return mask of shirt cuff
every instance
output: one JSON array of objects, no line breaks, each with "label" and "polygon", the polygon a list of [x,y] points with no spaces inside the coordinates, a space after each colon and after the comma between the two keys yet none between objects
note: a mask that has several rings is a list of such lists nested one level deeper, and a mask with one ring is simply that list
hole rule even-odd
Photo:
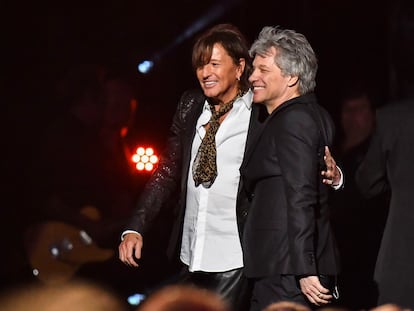
[{"label": "shirt cuff", "polygon": [[332,186],[335,190],[339,190],[339,189],[343,188],[344,184],[344,178],[343,173],[339,166],[336,165],[336,166],[340,173],[340,180],[338,185],[334,185]]},{"label": "shirt cuff", "polygon": [[132,233],[140,235],[140,233],[134,230],[126,230],[122,232],[121,237],[121,241],[123,241],[126,234]]}]

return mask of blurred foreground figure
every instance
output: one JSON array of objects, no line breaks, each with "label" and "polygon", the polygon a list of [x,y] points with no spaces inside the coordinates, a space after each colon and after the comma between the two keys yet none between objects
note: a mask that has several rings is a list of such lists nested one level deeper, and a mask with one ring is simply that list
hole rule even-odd
[{"label": "blurred foreground figure", "polygon": [[217,294],[209,290],[183,285],[170,285],[155,292],[144,301],[140,307],[138,307],[137,311],[230,311],[229,307],[223,299]]},{"label": "blurred foreground figure", "polygon": [[57,286],[51,287],[38,284],[36,285],[25,286],[4,292],[0,298],[0,311],[28,311],[26,310],[41,311],[127,311],[128,307],[117,295],[103,287],[90,283],[78,281],[73,281]]},{"label": "blurred foreground figure", "polygon": [[311,311],[311,309],[301,304],[295,302],[285,301],[281,301],[279,302],[273,303],[266,307],[263,311]]}]

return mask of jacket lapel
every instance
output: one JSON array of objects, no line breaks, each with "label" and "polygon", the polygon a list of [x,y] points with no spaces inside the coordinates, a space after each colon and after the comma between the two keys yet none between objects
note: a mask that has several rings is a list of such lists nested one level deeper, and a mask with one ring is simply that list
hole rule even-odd
[{"label": "jacket lapel", "polygon": [[253,151],[263,131],[265,123],[265,117],[264,115],[265,111],[264,106],[261,106],[261,104],[256,104],[252,103],[252,110],[248,132],[247,136],[245,149],[244,156],[241,166],[243,169],[248,162]]},{"label": "jacket lapel", "polygon": [[182,166],[182,189],[186,189],[186,187],[191,158],[191,150],[192,144],[196,130],[196,123],[200,115],[201,115],[205,100],[205,96],[195,96],[192,100],[193,102],[191,107],[183,118],[185,119],[185,131],[183,131],[182,146],[183,150],[182,159],[183,168]]},{"label": "jacket lapel", "polygon": [[255,150],[256,146],[259,141],[268,122],[272,119],[281,111],[293,104],[298,103],[298,99],[300,100],[301,97],[297,97],[292,99],[285,102],[275,109],[271,114],[267,116],[267,112],[265,106],[262,104],[252,104],[252,116],[250,122],[249,130],[246,145],[245,153],[241,168],[245,167],[249,161],[254,150]]}]

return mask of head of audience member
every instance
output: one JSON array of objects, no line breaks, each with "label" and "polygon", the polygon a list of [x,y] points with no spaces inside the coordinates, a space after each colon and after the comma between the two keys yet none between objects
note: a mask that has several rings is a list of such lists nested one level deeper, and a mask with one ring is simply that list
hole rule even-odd
[{"label": "head of audience member", "polygon": [[311,309],[304,305],[295,302],[287,301],[279,301],[281,302],[276,302],[269,305],[261,311],[311,311]]},{"label": "head of audience member", "polygon": [[89,128],[97,128],[100,126],[102,118],[102,103],[101,99],[102,83],[106,74],[106,69],[103,65],[84,65],[74,66],[67,70],[61,78],[57,79],[54,92],[55,99],[58,104],[56,107],[59,113],[68,113],[74,117],[84,125]]},{"label": "head of audience member", "polygon": [[198,38],[193,47],[192,56],[192,64],[201,87],[205,95],[215,104],[222,104],[230,101],[241,93],[247,92],[250,86],[248,79],[251,69],[251,61],[248,51],[248,45],[247,41],[241,32],[234,26],[230,24],[219,24],[209,29]]},{"label": "head of audience member", "polygon": [[316,86],[316,77],[318,66],[318,62],[315,54],[311,46],[305,36],[293,30],[283,29],[278,26],[273,27],[269,26],[265,26],[261,31],[249,50],[250,56],[254,58],[253,63],[253,72],[250,77],[254,94],[253,101],[259,103],[265,104],[269,113],[286,101],[295,97],[312,92]]},{"label": "head of audience member", "polygon": [[136,95],[132,84],[128,77],[115,69],[99,65],[82,65],[69,70],[66,74],[56,85],[56,97],[63,107],[64,112],[68,111],[73,116],[84,125],[89,128],[95,128],[109,132],[120,133],[121,136],[125,136],[129,128],[133,125],[137,107]]},{"label": "head of audience member", "polygon": [[3,294],[0,298],[0,309],[3,311],[22,311],[31,310],[54,311],[128,311],[128,306],[117,295],[110,290],[99,285],[82,281],[74,281],[55,286],[49,286],[38,283],[15,288]]},{"label": "head of audience member", "polygon": [[390,303],[386,303],[388,304],[383,304],[378,306],[371,309],[369,310],[372,311],[409,311],[409,309],[404,309],[398,305],[396,304]]},{"label": "head of audience member", "polygon": [[171,285],[162,288],[152,294],[138,307],[137,311],[230,311],[229,307],[225,301],[217,294],[208,290],[196,287],[183,285]]},{"label": "head of audience member", "polygon": [[73,116],[85,126],[90,129],[94,128],[97,129],[101,126],[102,122],[103,113],[101,97],[101,85],[93,78],[92,78],[72,97],[73,101],[69,104],[69,113]]},{"label": "head of audience member", "polygon": [[341,151],[345,152],[349,149],[363,142],[371,136],[375,123],[375,108],[368,90],[361,86],[352,87],[352,86],[347,89],[349,90],[343,92],[340,99],[340,121],[343,138],[342,140]]},{"label": "head of audience member", "polygon": [[317,309],[319,311],[353,311],[353,310],[347,307],[341,306],[337,306],[333,305],[335,306],[322,307]]},{"label": "head of audience member", "polygon": [[103,94],[102,99],[104,103],[103,122],[103,129],[117,133],[122,137],[126,136],[129,130],[134,124],[137,106],[137,102],[132,85],[123,77],[113,76],[108,75],[103,83]]}]

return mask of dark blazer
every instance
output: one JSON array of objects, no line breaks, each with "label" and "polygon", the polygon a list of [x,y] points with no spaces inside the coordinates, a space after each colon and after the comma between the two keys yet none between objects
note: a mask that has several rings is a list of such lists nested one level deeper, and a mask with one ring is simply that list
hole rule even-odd
[{"label": "dark blazer", "polygon": [[404,103],[391,105],[380,109],[377,113],[377,126],[372,138],[368,151],[356,174],[356,181],[362,193],[368,197],[372,197],[391,189],[391,198],[388,216],[377,260],[374,277],[378,285],[379,293],[379,304],[391,302],[399,304],[404,307],[414,308],[414,202],[413,198],[414,188],[414,100]]},{"label": "dark blazer", "polygon": [[[335,275],[339,272],[337,251],[329,220],[329,213],[327,200],[330,187],[322,183],[320,173],[324,163],[324,145],[331,145],[334,134],[334,125],[328,113],[317,103],[314,94],[296,97],[282,104],[252,133],[246,151],[241,170],[245,198],[240,197],[238,208],[244,207],[249,210],[242,236],[245,273],[248,277],[263,277],[277,274],[316,275],[320,274]],[[251,121],[260,123],[260,119]]]},{"label": "dark blazer", "polygon": [[[201,114],[206,98],[200,89],[193,89],[185,92],[180,99],[170,128],[166,146],[160,158],[160,162],[156,170],[150,178],[141,194],[134,212],[129,222],[125,229],[134,230],[144,234],[152,224],[155,218],[163,207],[172,200],[179,196],[178,204],[168,204],[175,207],[174,218],[174,222],[167,254],[172,258],[176,255],[180,248],[181,239],[184,219],[187,188],[188,173],[191,157],[191,148],[195,132],[196,122]],[[238,223],[241,229],[247,215],[245,206],[237,209],[237,217]],[[258,113],[257,106],[252,109],[252,116]],[[254,127],[252,123],[253,118],[251,118],[250,128]]]}]

